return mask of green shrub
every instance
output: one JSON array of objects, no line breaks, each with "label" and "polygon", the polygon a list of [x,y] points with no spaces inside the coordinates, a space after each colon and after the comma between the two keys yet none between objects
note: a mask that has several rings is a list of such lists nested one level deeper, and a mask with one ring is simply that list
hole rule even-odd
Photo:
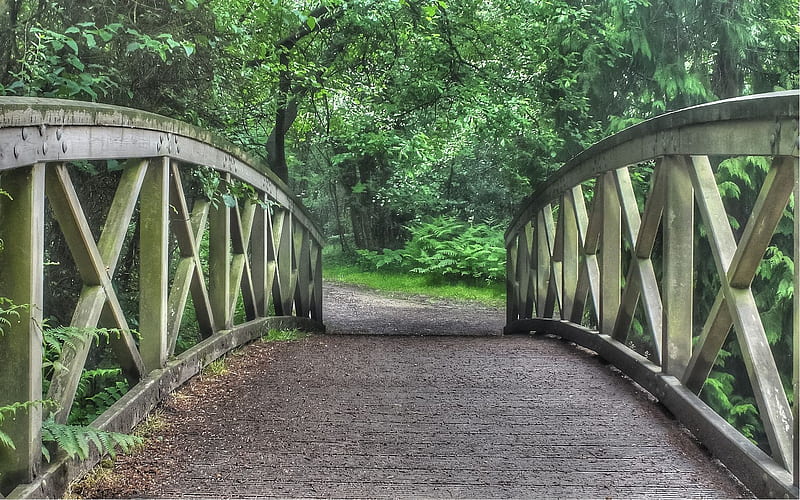
[{"label": "green shrub", "polygon": [[384,249],[380,252],[359,249],[360,262],[367,267],[378,269],[389,269],[417,273],[429,276],[434,279],[478,281],[503,281],[505,274],[505,260],[506,254],[503,238],[503,231],[500,227],[483,224],[472,224],[460,221],[450,217],[439,217],[428,221],[416,223],[408,228],[412,237],[400,250]]}]

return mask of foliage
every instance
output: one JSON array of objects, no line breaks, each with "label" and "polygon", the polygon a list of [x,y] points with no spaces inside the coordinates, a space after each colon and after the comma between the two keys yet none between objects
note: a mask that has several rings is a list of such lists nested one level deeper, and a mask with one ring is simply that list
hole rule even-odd
[{"label": "foliage", "polygon": [[286,341],[293,341],[302,339],[308,336],[308,333],[295,329],[284,330],[270,329],[267,334],[261,337],[261,340],[265,342]]},{"label": "foliage", "polygon": [[703,388],[702,398],[734,427],[739,430],[742,434],[756,444],[765,442],[766,438],[755,400],[751,397],[745,397],[738,395],[735,389],[735,376],[731,373],[715,370],[710,375]]},{"label": "foliage", "polygon": [[[14,302],[9,299],[4,297],[0,297],[0,335],[4,334],[4,327],[7,327],[11,326],[11,321],[15,319],[19,319],[19,311],[27,309],[27,305],[22,305],[14,304]],[[2,250],[1,245],[0,250]]]},{"label": "foliage", "polygon": [[[8,405],[0,406],[0,426],[7,417],[16,415],[17,411],[29,411],[31,408],[42,405],[46,406],[50,406],[55,402],[43,400],[37,400],[33,401],[17,402]],[[0,445],[13,449],[17,449],[16,448],[11,436],[1,430],[0,431]]]},{"label": "foliage", "polygon": [[[101,454],[107,453],[113,457],[116,455],[116,448],[119,447],[122,451],[127,453],[134,447],[143,443],[143,438],[127,434],[103,431],[86,426],[61,424],[55,423],[51,418],[42,422],[42,442],[47,443],[53,442],[71,458],[88,459],[92,443]],[[50,454],[46,447],[42,447],[45,458],[50,462]]]},{"label": "foliage", "polygon": [[409,227],[411,238],[401,250],[384,249],[381,253],[365,250],[358,251],[362,260],[378,269],[385,267],[408,271],[447,280],[467,279],[475,282],[504,280],[505,274],[505,249],[503,241],[503,231],[498,227],[481,224],[468,224],[449,217],[439,217],[428,221],[415,224]]},{"label": "foliage", "polygon": [[203,370],[203,374],[207,376],[218,376],[224,374],[228,372],[228,369],[225,358],[220,358],[209,363]]},{"label": "foliage", "polygon": [[75,402],[69,416],[69,423],[77,425],[88,425],[115,403],[129,390],[129,383],[122,378],[121,368],[96,368],[90,370],[86,370],[82,372],[75,398]]},{"label": "foliage", "polygon": [[122,333],[116,329],[94,328],[86,328],[67,326],[62,326],[53,328],[44,327],[43,331],[43,368],[47,374],[52,375],[52,373],[58,372],[66,369],[59,361],[65,348],[77,350],[81,343],[94,341],[99,345],[100,341],[108,342],[112,335],[119,337]]},{"label": "foliage", "polygon": [[[158,55],[165,63],[169,54],[181,47],[188,58],[194,52],[194,45],[185,41],[177,42],[169,32],[152,37],[131,28],[126,29],[118,22],[99,27],[94,22],[86,21],[68,27],[61,32],[36,26],[30,28],[31,43],[24,47],[18,71],[10,73],[13,79],[5,88],[0,87],[0,93],[15,95],[92,99],[109,96],[112,91],[119,88],[122,76],[115,66],[91,62],[99,59],[96,54],[108,56],[114,45],[126,44],[124,55],[128,56],[137,51],[145,51]],[[133,98],[132,91],[127,89],[128,96]]]}]

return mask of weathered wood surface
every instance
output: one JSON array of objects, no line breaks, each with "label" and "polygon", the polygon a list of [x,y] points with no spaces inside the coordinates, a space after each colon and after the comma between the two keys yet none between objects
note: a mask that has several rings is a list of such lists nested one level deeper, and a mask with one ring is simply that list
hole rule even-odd
[{"label": "weathered wood surface", "polygon": [[[640,301],[642,324],[652,346],[650,355],[663,377],[673,377],[697,394],[701,390],[730,331],[735,333],[772,453],[758,460],[740,459],[761,453],[731,427],[722,437],[730,442],[707,444],[734,451],[720,458],[732,464],[759,464],[731,469],[758,482],[750,487],[767,495],[798,494],[797,398],[791,409],[772,353],[751,286],[766,249],[800,181],[798,141],[799,92],[793,91],[726,100],[670,113],[642,123],[606,139],[579,154],[527,199],[505,235],[508,252],[508,331],[525,331],[536,325],[559,325],[534,320],[540,318],[568,320],[610,337],[610,345],[624,356]],[[738,240],[734,237],[712,167],[723,159],[740,156],[768,156],[772,164]],[[697,310],[694,255],[697,233],[706,233],[720,286],[708,317],[695,329],[692,312]],[[634,172],[650,181],[649,193],[635,193],[630,181]],[[800,327],[795,319],[794,346],[800,344]],[[584,193],[591,189],[594,193],[588,209]],[[642,214],[637,196],[645,195]],[[794,203],[795,227],[800,210]]]},{"label": "weathered wood surface", "polygon": [[[397,336],[391,328],[409,309],[416,310],[418,320],[435,318],[442,305],[400,299],[388,314],[395,320],[376,330],[390,335],[316,335],[302,341],[254,345],[228,362],[231,373],[208,383],[196,380],[162,409],[161,417],[170,426],[164,437],[133,457],[124,457],[118,471],[134,475],[141,489],[120,489],[119,495],[151,497],[324,497],[347,498],[403,497],[530,498],[733,498],[747,495],[653,399],[594,355],[556,339],[538,336]],[[337,304],[330,300],[326,312],[330,329],[341,334],[362,327],[357,315],[349,316],[353,307],[371,308],[365,301]],[[465,310],[472,331],[490,323],[489,335],[502,320],[502,312],[473,314]],[[331,297],[341,297],[343,292],[333,288]],[[114,489],[97,493],[114,496]]]},{"label": "weathered wood surface", "polygon": [[[70,326],[90,330],[100,326],[119,330],[109,338],[118,366],[134,389],[164,368],[176,353],[176,344],[190,293],[201,338],[232,331],[257,319],[272,316],[296,316],[295,324],[321,327],[321,234],[306,210],[285,185],[257,159],[215,135],[165,117],[119,107],[59,100],[0,97],[0,187],[14,199],[0,194],[0,236],[6,247],[0,251],[0,295],[27,307],[0,338],[0,406],[42,399],[42,319],[49,316],[43,303],[45,204],[49,206],[76,267],[81,288]],[[2,428],[17,445],[15,451],[0,445],[0,494],[7,494],[20,483],[51,484],[37,492],[57,495],[53,480],[40,476],[42,410],[38,408],[7,418]],[[46,397],[58,403],[51,411],[59,424],[67,421],[93,343],[91,336],[65,345],[52,376]],[[118,161],[122,171],[116,188],[104,221],[91,225],[75,183],[75,163],[97,162],[102,172],[107,160]],[[219,191],[210,203],[196,187],[188,198],[190,169],[201,165],[219,173]],[[124,245],[138,249],[135,267],[127,270],[139,279],[135,289],[123,290],[115,275]],[[121,304],[122,292],[131,300],[138,298],[138,336],[131,330]],[[231,196],[238,182],[252,185],[252,198]],[[209,257],[200,253],[200,241],[209,237]],[[63,483],[64,475],[48,466],[47,471]],[[135,231],[139,242],[131,242]]]}]

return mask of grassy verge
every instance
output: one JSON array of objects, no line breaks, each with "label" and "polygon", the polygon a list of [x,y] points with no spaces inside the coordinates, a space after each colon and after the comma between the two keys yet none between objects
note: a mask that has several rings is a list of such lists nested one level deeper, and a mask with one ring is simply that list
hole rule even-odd
[{"label": "grassy verge", "polygon": [[358,285],[381,291],[465,301],[479,302],[486,305],[500,307],[505,305],[505,284],[491,282],[486,284],[478,285],[467,283],[439,283],[423,275],[388,271],[366,271],[340,254],[326,252],[323,257],[323,278],[328,281],[345,283]]}]

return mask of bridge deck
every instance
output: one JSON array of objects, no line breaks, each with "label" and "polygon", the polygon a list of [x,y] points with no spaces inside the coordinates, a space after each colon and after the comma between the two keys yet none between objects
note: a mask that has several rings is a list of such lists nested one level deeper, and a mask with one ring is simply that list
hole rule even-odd
[{"label": "bridge deck", "polygon": [[[195,380],[162,409],[167,424],[162,441],[152,440],[140,454],[122,459],[116,466],[126,476],[131,488],[99,491],[101,495],[236,497],[241,496],[375,497],[380,496],[473,497],[732,497],[746,495],[650,397],[587,352],[553,338],[540,337],[502,337],[314,336],[293,343],[256,343],[230,361],[230,372],[214,380]],[[348,328],[334,310],[329,317],[335,332]],[[425,304],[410,302],[406,306],[424,316]],[[486,322],[485,312],[463,311],[464,318],[471,314]]]}]

